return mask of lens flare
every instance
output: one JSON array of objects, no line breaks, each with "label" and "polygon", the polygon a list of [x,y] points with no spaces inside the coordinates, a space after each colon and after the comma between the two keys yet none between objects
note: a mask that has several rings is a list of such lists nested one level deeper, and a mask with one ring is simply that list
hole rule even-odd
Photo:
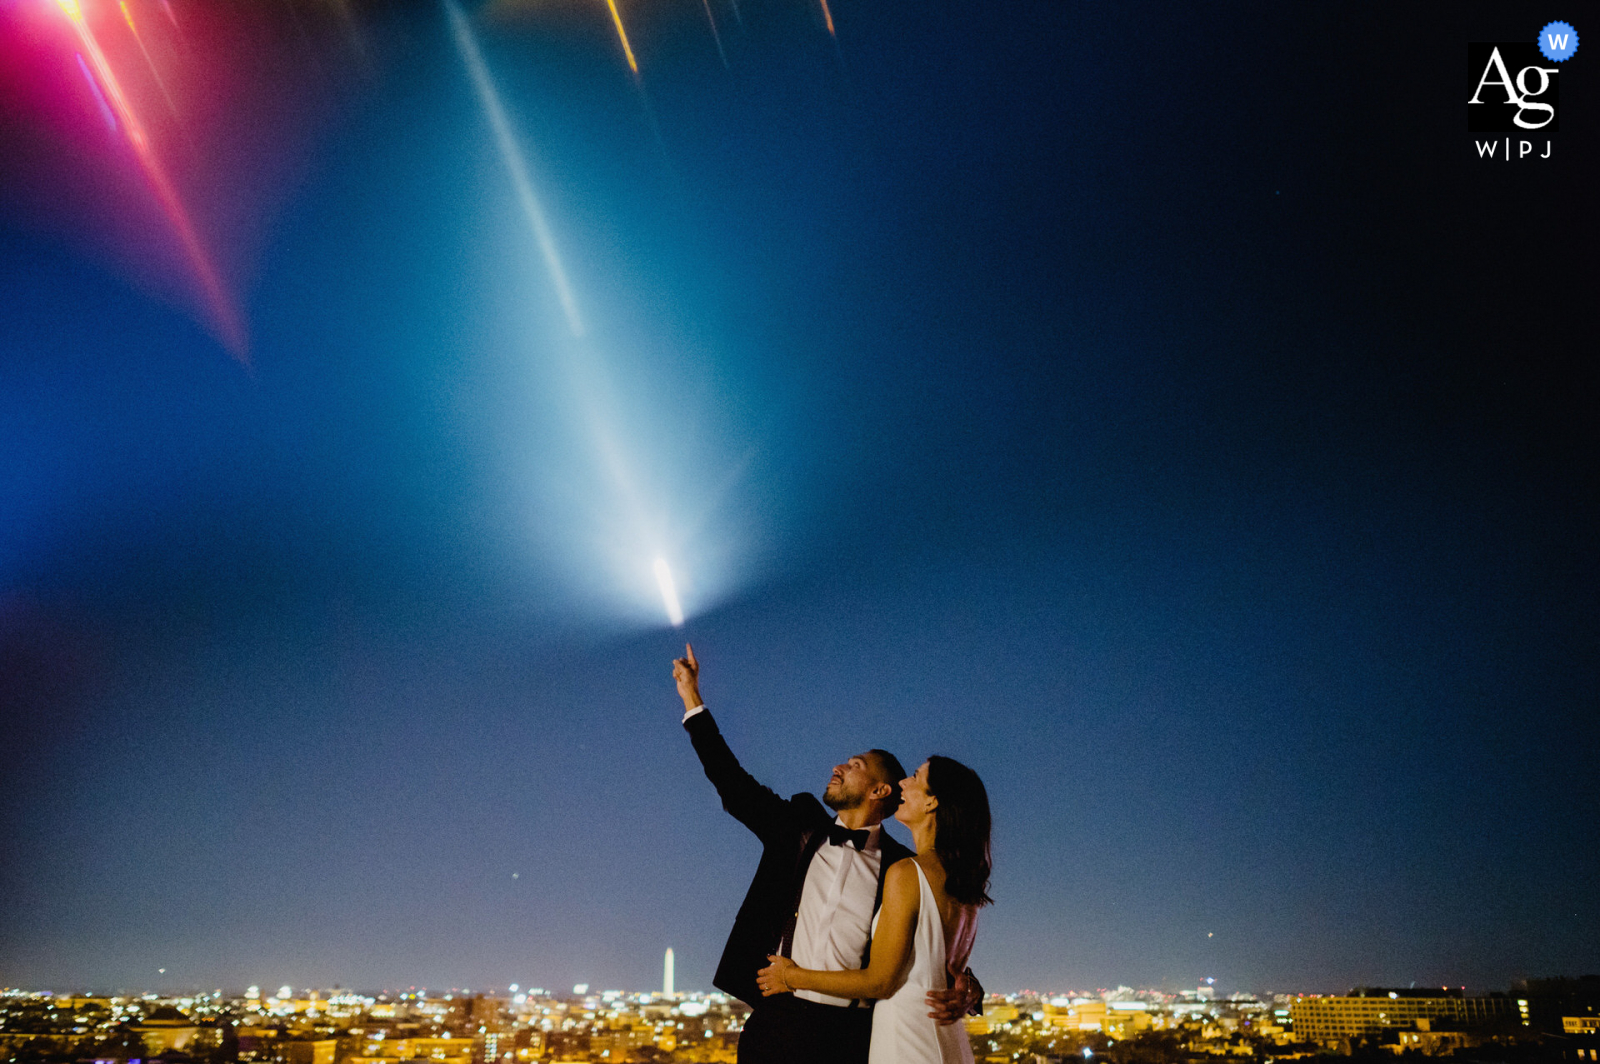
[{"label": "lens flare", "polygon": [[108,129],[114,136],[117,132],[117,122],[106,99],[84,61],[81,54],[75,52],[75,57],[80,70],[96,101],[102,117]]},{"label": "lens flare", "polygon": [[639,73],[638,65],[628,40],[627,34],[618,9],[615,0],[606,0],[628,64],[633,75],[637,78]]},{"label": "lens flare", "polygon": [[653,566],[657,582],[660,589],[666,613],[672,626],[679,627],[683,624],[684,616],[671,570],[665,559],[659,556],[654,559]]},{"label": "lens flare", "polygon": [[729,66],[727,57],[723,47],[719,31],[708,0],[702,0],[705,12],[721,62],[726,70]]},{"label": "lens flare", "polygon": [[137,44],[149,70],[165,101],[169,111],[175,118],[178,114],[178,110],[171,94],[154,61],[134,20],[126,0],[119,0],[119,5],[125,20]]},{"label": "lens flare", "polygon": [[57,0],[58,5],[74,29],[83,53],[87,55],[97,82],[110,104],[156,198],[178,237],[201,289],[223,343],[237,361],[249,366],[245,332],[242,321],[191,221],[187,210],[152,144],[139,115],[127,97],[86,21],[78,0]]}]

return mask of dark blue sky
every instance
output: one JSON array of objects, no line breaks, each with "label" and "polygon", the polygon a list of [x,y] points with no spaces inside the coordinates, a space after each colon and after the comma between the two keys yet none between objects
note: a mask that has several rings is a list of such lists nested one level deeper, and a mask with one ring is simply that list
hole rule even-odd
[{"label": "dark blue sky", "polygon": [[[590,328],[572,341],[442,13],[428,3],[356,10],[361,52],[323,10],[242,30],[241,113],[212,118],[210,220],[251,328],[251,371],[229,357],[147,248],[99,228],[106,183],[52,136],[56,114],[6,80],[0,118],[0,985],[653,986],[672,945],[681,986],[705,988],[758,850],[720,809],[679,728],[669,660],[694,639],[709,700],[746,765],[782,792],[821,788],[834,761],[868,746],[961,757],[986,777],[996,812],[995,880],[973,965],[993,989],[1149,984],[1305,991],[1411,981],[1501,988],[1514,978],[1600,969],[1594,277],[1596,109],[1582,51],[1563,67],[1553,159],[1482,163],[1464,126],[1465,43],[1528,39],[1557,12],[1490,4],[1422,15],[1125,5],[835,4],[838,52],[804,0],[742,0],[743,27],[715,3],[731,69],[721,67],[697,3],[627,6],[649,111],[622,68],[602,5],[506,5],[475,20]],[[619,510],[574,380],[603,389],[599,415],[676,544],[695,613],[680,634],[600,569]],[[0,34],[21,32],[27,3],[0,4]],[[286,68],[303,75],[287,99],[259,89]]]}]

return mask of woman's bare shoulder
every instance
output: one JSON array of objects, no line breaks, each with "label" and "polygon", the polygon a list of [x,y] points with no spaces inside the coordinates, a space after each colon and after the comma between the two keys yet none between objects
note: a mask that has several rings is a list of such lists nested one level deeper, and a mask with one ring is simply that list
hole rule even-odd
[{"label": "woman's bare shoulder", "polygon": [[885,876],[885,889],[891,889],[900,884],[916,882],[916,866],[919,862],[917,856],[911,856],[896,861],[891,864]]}]

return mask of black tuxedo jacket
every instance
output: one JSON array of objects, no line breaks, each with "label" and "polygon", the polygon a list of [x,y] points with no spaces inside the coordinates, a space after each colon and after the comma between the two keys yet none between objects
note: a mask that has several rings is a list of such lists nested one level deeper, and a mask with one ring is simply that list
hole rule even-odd
[{"label": "black tuxedo jacket", "polygon": [[[791,936],[808,867],[835,818],[812,793],[799,793],[786,800],[754,779],[737,761],[708,710],[703,710],[683,722],[694,748],[725,809],[759,837],[764,849],[755,876],[740,908],[713,979],[713,985],[754,1007],[763,1001],[755,975]],[[881,863],[876,908],[881,903],[884,877],[892,864],[913,852],[880,830]]]}]

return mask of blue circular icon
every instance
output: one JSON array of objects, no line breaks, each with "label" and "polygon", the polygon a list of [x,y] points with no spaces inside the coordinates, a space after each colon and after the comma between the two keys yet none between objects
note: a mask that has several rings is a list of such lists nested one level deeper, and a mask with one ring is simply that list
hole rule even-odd
[{"label": "blue circular icon", "polygon": [[1558,62],[1566,60],[1574,54],[1578,46],[1578,36],[1571,25],[1563,21],[1551,21],[1539,32],[1538,45],[1541,52],[1547,59]]}]

